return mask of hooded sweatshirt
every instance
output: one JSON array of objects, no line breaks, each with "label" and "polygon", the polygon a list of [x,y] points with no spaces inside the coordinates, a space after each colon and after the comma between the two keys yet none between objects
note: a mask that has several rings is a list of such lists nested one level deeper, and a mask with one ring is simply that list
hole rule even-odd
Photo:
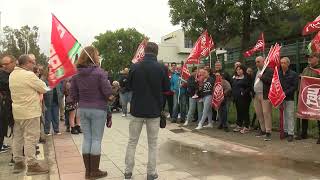
[{"label": "hooded sweatshirt", "polygon": [[107,98],[112,94],[111,87],[110,83],[109,83],[107,75],[100,67],[96,66],[90,66],[86,67],[80,66],[78,69],[78,74],[73,77],[71,81],[71,86],[70,95],[74,101],[79,103],[79,108],[84,108],[106,110],[107,108]]}]

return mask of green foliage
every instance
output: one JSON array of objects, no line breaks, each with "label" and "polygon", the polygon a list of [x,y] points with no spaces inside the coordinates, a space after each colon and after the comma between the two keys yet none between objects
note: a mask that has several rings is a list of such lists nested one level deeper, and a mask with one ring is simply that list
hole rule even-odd
[{"label": "green foliage", "polygon": [[[146,36],[142,34],[137,31],[137,30],[128,28],[130,29],[120,29],[113,32],[112,31],[108,31],[95,37],[96,40],[92,43],[99,51],[102,58],[102,68],[108,71],[118,72],[122,69],[130,66],[133,57],[139,45]],[[122,42],[122,46],[123,52],[119,52],[118,43],[120,39]]]},{"label": "green foliage", "polygon": [[39,28],[37,26],[33,26],[31,29],[28,25],[24,25],[26,26],[23,26],[19,29],[14,29],[8,26],[4,27],[3,30],[3,38],[0,42],[0,47],[2,47],[0,53],[1,54],[9,54],[15,56],[17,59],[20,55],[25,54],[30,54],[30,53],[34,54],[37,60],[37,63],[43,65],[47,65],[47,60],[48,58],[42,53],[40,53],[40,48],[38,44],[39,33],[38,32]]}]

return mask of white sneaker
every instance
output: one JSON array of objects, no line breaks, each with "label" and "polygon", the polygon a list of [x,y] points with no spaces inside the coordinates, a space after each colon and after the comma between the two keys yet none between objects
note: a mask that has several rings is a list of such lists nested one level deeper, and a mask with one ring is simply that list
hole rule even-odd
[{"label": "white sneaker", "polygon": [[201,130],[203,127],[200,125],[199,125],[195,128],[197,130]]},{"label": "white sneaker", "polygon": [[197,99],[199,97],[196,93],[193,97],[192,95],[192,99]]},{"label": "white sneaker", "polygon": [[182,125],[184,126],[187,126],[188,125],[188,121],[184,121],[186,122]]},{"label": "white sneaker", "polygon": [[124,114],[122,114],[122,117],[126,117],[126,115]]},{"label": "white sneaker", "polygon": [[213,128],[213,124],[212,123],[209,123],[203,127],[207,128]]}]

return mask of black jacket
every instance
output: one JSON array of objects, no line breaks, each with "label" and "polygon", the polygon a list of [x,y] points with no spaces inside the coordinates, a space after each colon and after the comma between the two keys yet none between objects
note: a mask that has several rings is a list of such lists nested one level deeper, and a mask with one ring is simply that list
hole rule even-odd
[{"label": "black jacket", "polygon": [[251,97],[251,83],[252,85],[251,78],[246,77],[245,75],[243,79],[233,79],[232,90],[232,94],[234,99],[237,100],[249,100]]},{"label": "black jacket", "polygon": [[0,136],[7,136],[8,128],[8,126],[13,127],[14,121],[12,111],[12,101],[9,86],[9,73],[6,72],[2,70],[0,70]]},{"label": "black jacket", "polygon": [[195,76],[190,76],[188,80],[187,81],[187,95],[190,97],[192,97],[195,93],[198,88],[198,85],[196,81]]},{"label": "black jacket", "polygon": [[266,101],[268,98],[268,96],[271,84],[272,83],[273,71],[271,68],[267,67],[262,75],[263,76],[259,79],[262,81],[263,85],[263,97]]},{"label": "black jacket", "polygon": [[136,64],[133,64],[130,70],[129,75],[129,87],[132,91],[132,95],[130,111],[132,116],[136,117],[145,118],[155,118],[160,117],[162,106],[163,100],[162,93],[170,90],[170,83],[167,75],[165,72],[165,67],[157,62],[157,58],[152,54],[145,54],[144,60]]},{"label": "black jacket", "polygon": [[[127,75],[121,75],[119,80],[120,90],[121,93],[129,92],[130,91],[128,77]],[[112,83],[111,81],[110,83]]]},{"label": "black jacket", "polygon": [[285,100],[289,101],[293,101],[294,100],[294,96],[295,92],[298,88],[298,84],[299,78],[297,73],[289,69],[286,73],[287,74],[283,75],[283,71],[281,69],[279,72],[279,76],[282,88],[286,96]]}]

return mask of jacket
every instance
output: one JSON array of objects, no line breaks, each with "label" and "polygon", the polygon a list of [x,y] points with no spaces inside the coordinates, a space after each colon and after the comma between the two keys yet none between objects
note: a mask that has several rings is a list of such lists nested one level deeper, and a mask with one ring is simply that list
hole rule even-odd
[{"label": "jacket", "polygon": [[[307,76],[311,77],[320,78],[320,75],[315,72],[313,71],[315,70],[312,70],[310,66],[306,67],[303,71],[301,75],[303,76]],[[319,70],[320,68],[320,64],[317,65],[313,67],[312,68],[317,69]]]},{"label": "jacket", "polygon": [[[44,101],[45,107],[50,107],[54,105],[53,103],[53,99],[56,98],[57,98],[56,101],[57,99],[57,104],[58,106],[61,102],[63,98],[62,87],[61,89],[62,84],[60,83],[53,89],[52,89],[45,94],[44,95]],[[54,91],[56,91],[56,97],[53,96],[55,95]],[[48,81],[46,81],[45,82],[48,86]]]},{"label": "jacket", "polygon": [[208,78],[208,79],[203,82],[203,84],[200,89],[201,89],[201,91],[200,96],[203,97],[210,95],[212,95],[212,92],[215,81],[215,78],[211,77]]},{"label": "jacket", "polygon": [[170,87],[171,91],[172,91],[177,94],[179,93],[179,87],[180,89],[180,94],[185,94],[186,92],[186,88],[182,86],[180,86],[180,84],[183,85],[183,83],[181,81],[180,77],[181,77],[179,72],[176,72],[172,74],[170,82]]},{"label": "jacket", "polygon": [[126,75],[121,75],[119,80],[120,88],[120,93],[125,93],[130,91],[129,87],[128,76]]},{"label": "jacket", "polygon": [[190,97],[192,97],[195,93],[198,88],[198,84],[197,84],[195,76],[190,76],[187,81],[187,95]]},{"label": "jacket", "polygon": [[263,85],[263,99],[267,100],[268,98],[268,96],[272,80],[273,74],[273,70],[271,68],[267,67],[262,75],[263,76],[259,79],[262,81]]},{"label": "jacket", "polygon": [[40,117],[42,112],[42,106],[40,102],[40,95],[45,93],[49,90],[45,83],[36,76],[32,71],[28,71],[24,69],[19,67],[15,67],[14,71],[10,74],[9,81],[9,85],[11,93],[12,103],[13,116],[15,121],[24,120]]},{"label": "jacket", "polygon": [[14,121],[12,113],[12,103],[10,91],[9,86],[9,76],[10,74],[2,70],[0,70],[0,135],[1,137],[6,136],[7,136],[8,130],[8,126],[13,127]]},{"label": "jacket", "polygon": [[74,102],[79,104],[79,108],[86,108],[97,109],[106,111],[107,107],[107,100],[111,94],[111,86],[108,80],[107,74],[103,71],[100,67],[92,65],[87,67],[81,66],[78,67],[78,74],[72,77],[71,84],[70,95]]},{"label": "jacket", "polygon": [[157,62],[156,56],[152,54],[145,54],[144,60],[131,66],[129,74],[129,86],[132,91],[132,95],[130,111],[132,116],[136,117],[145,118],[156,118],[160,117],[161,112],[163,103],[163,92],[169,91],[170,86],[168,77],[165,71],[164,66]]},{"label": "jacket", "polygon": [[282,69],[279,72],[279,77],[281,84],[283,90],[286,96],[285,100],[288,101],[294,101],[295,90],[296,92],[298,88],[298,74],[295,72],[289,69],[288,69],[284,76]]},{"label": "jacket", "polygon": [[245,75],[243,79],[233,79],[232,90],[232,95],[235,100],[242,99],[240,100],[244,99],[249,100],[251,97],[251,78],[249,78],[246,76]]}]

